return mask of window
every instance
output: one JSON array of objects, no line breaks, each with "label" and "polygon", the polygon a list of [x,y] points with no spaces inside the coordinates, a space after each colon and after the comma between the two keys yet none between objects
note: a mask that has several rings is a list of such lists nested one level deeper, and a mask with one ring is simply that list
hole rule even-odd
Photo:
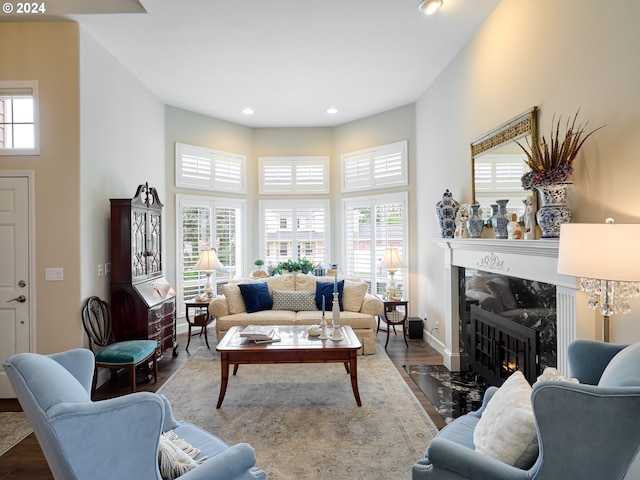
[{"label": "window", "polygon": [[176,186],[186,188],[223,191],[237,193],[245,193],[244,175],[245,167],[245,156],[213,150],[184,144],[176,143]]},{"label": "window", "polygon": [[329,157],[260,157],[259,162],[259,194],[265,194],[329,194]]},{"label": "window", "polygon": [[[346,263],[343,268],[347,276],[354,276],[361,277],[371,285],[371,292],[380,294],[384,293],[387,286],[388,276],[386,271],[378,267],[387,247],[396,247],[403,258],[407,261],[408,243],[408,228],[407,193],[392,194],[354,198],[343,200],[343,217],[345,221],[345,243],[344,248]],[[406,269],[399,269],[393,277],[397,287],[408,293]]]},{"label": "window", "polygon": [[177,200],[179,214],[177,220],[177,245],[181,246],[182,252],[178,254],[177,271],[183,274],[178,276],[178,304],[180,309],[179,313],[184,314],[184,300],[192,298],[197,294],[203,292],[206,279],[204,272],[192,270],[199,257],[200,251],[212,248],[216,249],[218,257],[224,268],[213,273],[212,282],[217,293],[221,284],[226,283],[235,276],[243,275],[244,249],[244,201],[195,196],[178,195]]},{"label": "window", "polygon": [[391,144],[372,148],[342,155],[343,181],[343,192],[351,192],[408,185],[407,164],[407,140]]},{"label": "window", "polygon": [[0,155],[39,155],[39,140],[38,99],[38,81],[18,81],[12,82],[0,81]]},{"label": "window", "polygon": [[274,201],[262,201],[260,210],[261,236],[260,240],[261,250],[267,265],[274,265],[290,259],[295,260],[308,259],[314,264],[327,262],[329,249],[328,241],[326,237],[329,231],[328,223],[329,201],[297,201],[293,207],[290,202]]}]

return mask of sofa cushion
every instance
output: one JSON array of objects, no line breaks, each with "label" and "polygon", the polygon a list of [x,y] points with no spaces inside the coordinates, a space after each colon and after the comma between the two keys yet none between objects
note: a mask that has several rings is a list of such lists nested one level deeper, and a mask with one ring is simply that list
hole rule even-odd
[{"label": "sofa cushion", "polygon": [[602,387],[613,387],[640,386],[640,343],[636,343],[623,349],[614,356],[603,372],[598,385]]},{"label": "sofa cushion", "polygon": [[272,290],[273,304],[273,310],[307,311],[316,311],[315,297],[315,293],[307,291],[290,291]]},{"label": "sofa cushion", "polygon": [[239,284],[228,283],[221,286],[221,290],[227,301],[229,314],[235,314],[242,313],[246,312],[246,308],[239,288]]},{"label": "sofa cushion", "polygon": [[246,308],[247,313],[251,313],[259,311],[272,309],[273,301],[266,283],[262,282],[258,283],[246,283],[238,285]]},{"label": "sofa cushion", "polygon": [[344,311],[359,312],[361,309],[363,301],[368,289],[368,285],[364,282],[357,282],[346,280],[344,286],[342,300]]},{"label": "sofa cushion", "polygon": [[[335,286],[335,282],[322,282],[318,281],[316,284],[316,290],[315,294],[316,306],[318,310],[322,310],[322,297],[325,296],[326,310],[331,310],[332,308],[333,295]],[[338,299],[340,311],[344,311],[343,302],[344,279],[337,282]]]},{"label": "sofa cushion", "polygon": [[518,468],[528,469],[537,458],[538,452],[537,434],[530,397],[532,389],[521,371],[515,371],[505,382],[492,397],[475,428],[473,438],[476,451]]}]

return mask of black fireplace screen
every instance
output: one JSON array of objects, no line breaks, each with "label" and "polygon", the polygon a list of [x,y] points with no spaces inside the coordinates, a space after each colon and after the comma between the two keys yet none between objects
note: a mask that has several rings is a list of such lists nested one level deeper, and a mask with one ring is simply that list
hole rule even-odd
[{"label": "black fireplace screen", "polygon": [[539,374],[538,367],[539,336],[538,331],[482,309],[475,305],[471,305],[471,334],[470,365],[472,369],[484,377],[489,384],[499,386],[514,372],[518,370],[522,372],[529,383],[533,383]]}]

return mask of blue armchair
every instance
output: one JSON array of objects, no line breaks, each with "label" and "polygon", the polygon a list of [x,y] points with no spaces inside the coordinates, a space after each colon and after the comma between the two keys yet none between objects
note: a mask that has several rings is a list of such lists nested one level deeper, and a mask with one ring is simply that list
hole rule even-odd
[{"label": "blue armchair", "polygon": [[36,435],[54,477],[59,480],[80,479],[161,479],[158,464],[158,451],[161,432],[172,430],[181,438],[202,451],[196,459],[206,456],[207,460],[179,478],[186,480],[200,480],[216,478],[245,480],[266,479],[266,473],[254,467],[256,459],[254,450],[247,444],[228,445],[213,435],[192,424],[175,421],[169,403],[164,396],[148,392],[140,392],[93,403],[90,397],[94,368],[94,354],[88,349],[75,349],[65,352],[48,356],[31,353],[16,354],[5,361],[4,366],[19,401]]},{"label": "blue armchair", "polygon": [[412,480],[430,479],[443,480],[517,480],[598,479],[616,480],[624,478],[640,448],[640,343],[630,346],[616,345],[586,340],[575,340],[568,348],[569,375],[579,380],[581,384],[553,381],[538,382],[533,388],[531,399],[537,432],[539,451],[537,459],[528,469],[519,469],[474,451],[474,430],[490,400],[497,390],[494,386],[487,390],[481,408],[455,420],[444,428],[430,443],[423,458],[412,466]]}]

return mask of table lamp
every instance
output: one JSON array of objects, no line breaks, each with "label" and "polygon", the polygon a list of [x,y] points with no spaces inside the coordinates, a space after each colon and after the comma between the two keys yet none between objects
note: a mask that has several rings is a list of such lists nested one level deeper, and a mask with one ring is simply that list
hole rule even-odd
[{"label": "table lamp", "polygon": [[382,268],[387,269],[390,279],[387,289],[388,298],[392,300],[396,298],[396,287],[394,279],[394,275],[399,268],[406,268],[406,264],[400,254],[397,248],[393,247],[388,247],[385,252],[382,260],[379,265]]},{"label": "table lamp", "polygon": [[604,342],[609,342],[609,317],[615,313],[627,314],[631,311],[629,299],[640,294],[640,255],[637,247],[640,236],[640,224],[614,224],[613,219],[608,218],[604,224],[561,224],[558,260],[558,272],[565,275],[580,277],[580,290],[589,293],[588,306],[593,309],[599,309],[602,315],[602,338]]},{"label": "table lamp", "polygon": [[204,292],[208,298],[213,298],[213,293],[211,281],[211,276],[214,270],[223,268],[223,266],[219,260],[214,250],[204,250],[200,252],[199,258],[194,267],[195,270],[202,270],[206,276],[206,282]]}]

